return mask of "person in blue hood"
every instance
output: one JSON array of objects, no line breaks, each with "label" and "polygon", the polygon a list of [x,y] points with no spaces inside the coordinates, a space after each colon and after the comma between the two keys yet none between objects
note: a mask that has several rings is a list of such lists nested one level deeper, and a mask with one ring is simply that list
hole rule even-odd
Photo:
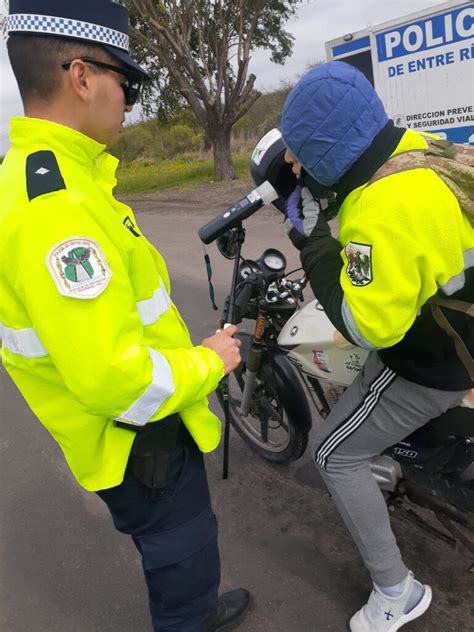
[{"label": "person in blue hood", "polygon": [[[208,409],[206,397],[224,376],[241,363],[235,326],[216,333],[194,348],[187,329],[172,301],[168,271],[164,259],[139,230],[132,209],[114,198],[118,161],[106,150],[117,141],[126,114],[131,112],[148,72],[129,55],[129,12],[124,4],[107,0],[10,0],[6,22],[8,55],[24,106],[25,116],[12,118],[11,146],[0,168],[0,360],[31,408],[60,447],[75,478],[86,491],[96,493],[110,512],[115,528],[132,539],[142,564],[153,632],[222,632],[238,626],[250,608],[251,594],[240,587],[218,595],[220,567],[216,519],[212,509],[203,453],[215,449],[220,437],[220,422]],[[24,605],[25,629],[102,629],[81,604],[79,592],[73,596],[75,623],[61,625],[62,612],[53,605],[60,576],[43,588],[49,621],[41,627],[35,601]],[[122,554],[104,559],[104,572],[111,582],[101,587],[102,619],[107,630],[113,628],[106,609],[126,610],[130,595],[139,595],[143,588],[113,578]],[[29,492],[53,498],[56,486],[41,478],[42,465],[24,462],[25,474],[37,483]],[[36,541],[27,540],[27,531],[19,528],[9,541],[1,541],[14,560],[15,550],[34,551]],[[77,538],[77,558],[94,534],[92,525]],[[145,629],[129,620],[118,627],[123,630]],[[0,404],[0,424],[6,427],[7,409]],[[77,571],[61,562],[64,579]],[[1,611],[2,629],[10,628],[7,612]],[[51,528],[48,545],[52,550],[58,537]],[[61,482],[71,483],[58,462]],[[32,583],[41,582],[40,571],[28,577]],[[61,494],[78,496],[67,486]],[[23,462],[21,447],[14,459]],[[63,511],[59,496],[54,506]],[[23,596],[15,591],[15,605]],[[46,576],[52,571],[39,566]]]},{"label": "person in blue hood", "polygon": [[[282,114],[281,131],[287,150],[285,159],[304,174],[299,195],[290,196],[286,226],[293,243],[301,250],[301,262],[315,295],[338,331],[350,342],[371,351],[361,373],[337,403],[327,420],[317,428],[313,450],[315,462],[360,552],[375,586],[367,602],[350,620],[351,632],[393,632],[425,612],[431,601],[431,587],[416,580],[403,561],[390,525],[387,507],[369,467],[372,459],[428,422],[460,404],[474,384],[472,373],[456,352],[454,341],[435,321],[427,301],[435,294],[468,302],[474,302],[474,231],[452,192],[431,169],[411,169],[381,177],[377,173],[390,157],[407,151],[427,149],[426,136],[394,126],[373,87],[361,72],[342,61],[320,64],[308,72],[290,92]],[[318,183],[323,198],[325,190],[336,194],[339,211],[339,236],[335,239],[311,191],[303,185],[305,172]],[[474,320],[465,314],[448,311],[449,321],[472,355],[474,351]]]}]

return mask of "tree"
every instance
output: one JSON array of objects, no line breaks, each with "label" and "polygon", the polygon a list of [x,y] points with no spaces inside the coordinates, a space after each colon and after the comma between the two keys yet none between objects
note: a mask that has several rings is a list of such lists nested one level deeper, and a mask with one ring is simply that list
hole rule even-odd
[{"label": "tree", "polygon": [[7,33],[7,27],[8,5],[8,0],[2,0],[0,3],[0,36],[6,39]]},{"label": "tree", "polygon": [[248,73],[252,50],[263,48],[271,50],[271,61],[282,64],[292,51],[293,37],[283,29],[284,23],[295,13],[298,0],[128,0],[131,16],[132,45],[137,58],[150,70],[153,80],[145,93],[145,104],[149,107],[158,100],[157,113],[165,114],[176,108],[183,99],[188,103],[213,147],[215,176],[217,180],[235,178],[230,145],[232,126],[245,115],[261,94],[254,89],[256,76]]}]

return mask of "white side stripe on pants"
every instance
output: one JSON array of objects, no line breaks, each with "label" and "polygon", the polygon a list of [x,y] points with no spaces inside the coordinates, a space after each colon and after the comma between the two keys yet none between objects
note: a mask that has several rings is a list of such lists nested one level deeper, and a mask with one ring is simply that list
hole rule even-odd
[{"label": "white side stripe on pants", "polygon": [[373,410],[383,393],[397,376],[392,370],[386,367],[370,386],[369,389],[361,403],[355,410],[321,445],[316,453],[315,457],[318,464],[321,468],[325,470],[327,465],[327,461],[331,453],[335,451],[339,445],[361,426]]}]

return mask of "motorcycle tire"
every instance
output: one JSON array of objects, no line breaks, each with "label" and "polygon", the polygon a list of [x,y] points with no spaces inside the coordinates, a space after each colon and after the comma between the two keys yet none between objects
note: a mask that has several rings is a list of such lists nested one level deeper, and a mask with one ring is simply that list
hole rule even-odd
[{"label": "motorcycle tire", "polygon": [[[266,356],[259,371],[259,383],[253,396],[249,415],[245,417],[238,411],[244,384],[246,366],[244,362],[229,377],[229,401],[230,423],[248,446],[261,457],[273,463],[289,464],[299,459],[304,453],[307,446],[309,429],[303,428],[296,418],[293,404],[301,398],[301,393],[288,381],[284,381],[271,365],[271,360]],[[269,432],[273,438],[265,441],[258,427],[261,422],[262,415],[269,415]],[[222,394],[218,390],[218,398],[222,407]],[[274,438],[278,432],[278,439]]]}]

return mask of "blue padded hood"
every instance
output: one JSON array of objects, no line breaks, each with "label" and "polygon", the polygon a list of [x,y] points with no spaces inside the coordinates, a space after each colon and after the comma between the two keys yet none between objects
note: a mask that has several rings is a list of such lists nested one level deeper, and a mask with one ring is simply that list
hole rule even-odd
[{"label": "blue padded hood", "polygon": [[329,186],[338,182],[360,156],[368,149],[375,137],[389,121],[381,101],[371,84],[359,70],[343,62],[329,62],[317,66],[304,75],[290,93],[284,107],[281,127],[283,140],[290,151],[304,167],[309,174],[322,184]]}]

